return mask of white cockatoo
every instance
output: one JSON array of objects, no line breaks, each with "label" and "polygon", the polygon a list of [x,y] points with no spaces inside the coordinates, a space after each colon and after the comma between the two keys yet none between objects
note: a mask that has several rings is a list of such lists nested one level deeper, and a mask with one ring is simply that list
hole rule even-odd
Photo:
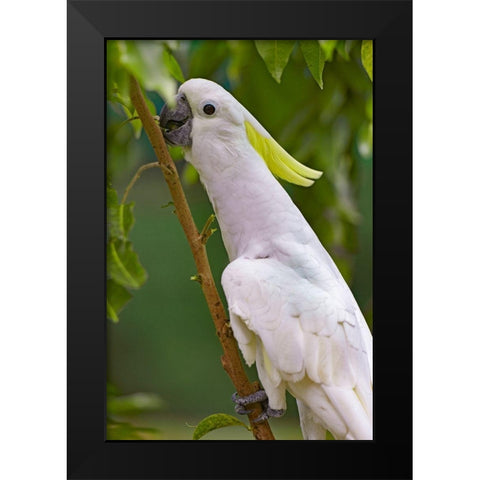
[{"label": "white cockatoo", "polygon": [[255,362],[264,391],[247,397],[234,397],[238,412],[245,413],[244,406],[268,398],[268,404],[262,417],[279,416],[286,410],[286,390],[297,399],[302,432],[305,439],[325,439],[327,430],[337,439],[372,439],[372,335],[350,290],[336,266],[303,216],[275,176],[308,188],[322,173],[308,168],[291,157],[232,95],[216,83],[203,79],[191,79],[179,86],[176,108],[163,107],[159,121],[166,139],[170,144],[183,146],[186,158],[196,169],[212,203],[230,261],[222,275],[222,284],[228,304],[231,326],[245,360],[250,367]]}]

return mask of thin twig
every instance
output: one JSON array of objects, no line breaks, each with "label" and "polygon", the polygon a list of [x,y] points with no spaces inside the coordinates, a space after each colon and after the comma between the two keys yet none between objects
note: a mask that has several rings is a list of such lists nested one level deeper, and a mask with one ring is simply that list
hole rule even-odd
[{"label": "thin twig", "polygon": [[126,200],[131,189],[134,185],[140,176],[144,171],[149,169],[152,168],[160,168],[160,166],[158,162],[154,162],[140,166],[132,179],[129,183],[125,190],[121,203],[125,204]]},{"label": "thin twig", "polygon": [[[175,206],[177,216],[185,233],[193,255],[198,272],[197,276],[208,305],[224,354],[221,358],[222,364],[225,370],[230,377],[239,395],[244,396],[254,393],[259,387],[258,383],[250,383],[243,367],[235,340],[224,308],[213,279],[203,239],[194,222],[180,181],[176,167],[168,152],[161,130],[149,111],[137,80],[130,75],[130,97],[151,143],[163,172]],[[248,407],[252,410],[249,417],[253,435],[259,440],[275,440],[267,421],[256,423],[252,421],[259,416],[262,411],[262,406],[257,402]]]},{"label": "thin twig", "polygon": [[118,126],[115,127],[114,132],[116,133],[125,125],[135,120],[137,120],[140,118],[137,116],[132,116],[134,117],[130,117],[121,122]]},{"label": "thin twig", "polygon": [[215,228],[210,228],[211,225],[215,219],[215,215],[211,214],[207,220],[205,224],[200,233],[202,244],[206,244],[209,238],[216,230]]}]

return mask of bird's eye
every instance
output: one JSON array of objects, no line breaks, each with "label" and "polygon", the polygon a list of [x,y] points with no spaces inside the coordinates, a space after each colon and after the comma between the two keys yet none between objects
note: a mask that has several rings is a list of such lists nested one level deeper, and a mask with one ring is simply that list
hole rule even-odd
[{"label": "bird's eye", "polygon": [[203,108],[204,113],[208,115],[212,115],[215,113],[215,109],[214,105],[207,103]]}]

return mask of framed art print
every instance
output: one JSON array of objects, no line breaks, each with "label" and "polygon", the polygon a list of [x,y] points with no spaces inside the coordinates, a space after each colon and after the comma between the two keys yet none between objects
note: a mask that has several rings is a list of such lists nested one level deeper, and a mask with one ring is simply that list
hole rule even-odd
[{"label": "framed art print", "polygon": [[68,1],[68,447],[68,478],[307,478],[406,479],[412,476],[411,202],[412,172],[411,2],[407,1],[175,1],[76,1]]}]

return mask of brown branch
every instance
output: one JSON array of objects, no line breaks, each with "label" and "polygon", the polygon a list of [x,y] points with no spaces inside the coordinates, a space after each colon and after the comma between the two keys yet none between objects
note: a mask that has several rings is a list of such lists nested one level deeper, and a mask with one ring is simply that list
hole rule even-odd
[{"label": "brown branch", "polygon": [[[205,297],[224,353],[221,359],[223,367],[230,377],[235,388],[240,396],[250,395],[259,389],[259,385],[250,383],[242,365],[237,345],[226,314],[213,279],[205,247],[205,233],[201,234],[196,227],[181,184],[176,167],[170,156],[158,124],[149,112],[137,80],[130,75],[130,97],[150,141],[164,175],[174,203],[177,216],[185,233],[194,258],[198,273],[197,277]],[[257,440],[275,440],[267,421],[256,423],[252,421],[263,411],[261,405],[257,403],[248,407],[253,411],[248,415],[253,434]]]}]

